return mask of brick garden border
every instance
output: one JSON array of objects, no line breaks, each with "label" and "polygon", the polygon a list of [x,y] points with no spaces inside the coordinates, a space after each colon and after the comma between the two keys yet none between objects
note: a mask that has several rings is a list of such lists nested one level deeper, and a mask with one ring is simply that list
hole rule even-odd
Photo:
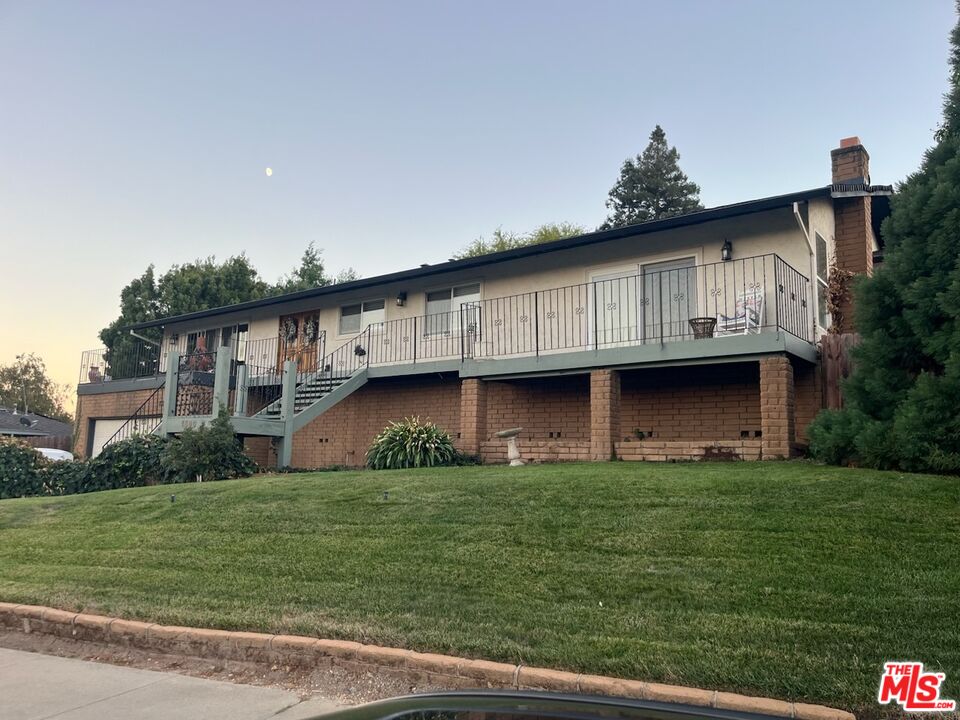
[{"label": "brick garden border", "polygon": [[69,639],[93,641],[154,651],[214,659],[277,663],[304,668],[334,666],[350,671],[384,673],[407,680],[455,688],[504,688],[607,695],[767,714],[801,720],[857,720],[852,713],[823,706],[754,697],[731,693],[602,676],[583,674],[363,644],[356,642],[284,635],[171,626],[72,612],[41,606],[0,602],[0,626],[31,633],[47,634]]}]

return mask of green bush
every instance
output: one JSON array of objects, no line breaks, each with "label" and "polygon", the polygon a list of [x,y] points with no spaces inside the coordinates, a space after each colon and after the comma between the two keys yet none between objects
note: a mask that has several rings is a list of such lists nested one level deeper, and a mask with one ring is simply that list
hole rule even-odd
[{"label": "green bush", "polygon": [[235,435],[227,413],[221,408],[218,418],[208,425],[187,429],[178,437],[170,441],[161,453],[161,463],[174,482],[187,482],[195,480],[218,480],[252,475],[257,469],[256,464],[244,454],[242,446]]},{"label": "green bush", "polygon": [[398,422],[391,422],[375,439],[367,453],[367,462],[370,467],[376,469],[393,469],[450,465],[458,464],[459,454],[453,444],[450,435],[434,424],[421,422],[419,418],[407,418]]},{"label": "green bush", "polygon": [[79,477],[81,484],[74,492],[85,492],[170,483],[173,475],[163,462],[163,454],[170,441],[164,437],[151,435],[137,435],[109,445],[95,458],[88,462],[89,470],[86,477]]},{"label": "green bush", "polygon": [[10,438],[0,437],[0,499],[45,494],[41,472],[47,462],[40,453],[24,443]]}]

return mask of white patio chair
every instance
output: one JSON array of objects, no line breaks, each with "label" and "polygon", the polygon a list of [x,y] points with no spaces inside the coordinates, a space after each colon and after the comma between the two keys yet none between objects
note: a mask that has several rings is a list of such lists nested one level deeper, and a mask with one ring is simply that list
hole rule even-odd
[{"label": "white patio chair", "polygon": [[745,335],[752,332],[759,333],[763,323],[764,295],[764,288],[761,286],[745,293],[738,294],[735,306],[735,312],[733,316],[718,314],[715,336],[738,335]]}]

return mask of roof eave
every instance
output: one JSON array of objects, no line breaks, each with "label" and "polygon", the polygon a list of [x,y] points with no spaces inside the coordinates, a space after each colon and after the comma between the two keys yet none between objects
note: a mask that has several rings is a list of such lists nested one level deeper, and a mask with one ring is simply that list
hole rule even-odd
[{"label": "roof eave", "polygon": [[141,330],[264,307],[386,284],[489,265],[599,243],[767,211],[819,197],[830,197],[832,187],[826,186],[804,191],[716,207],[682,215],[613,229],[594,232],[541,244],[523,247],[460,260],[455,260],[344,283],[290,293],[174,316],[123,326],[120,330]]}]

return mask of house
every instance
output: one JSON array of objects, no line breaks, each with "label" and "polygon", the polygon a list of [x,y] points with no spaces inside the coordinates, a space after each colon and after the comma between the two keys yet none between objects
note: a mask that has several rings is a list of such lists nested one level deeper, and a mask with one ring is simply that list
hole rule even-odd
[{"label": "house", "polygon": [[73,425],[36,413],[25,413],[17,412],[16,408],[11,408],[0,406],[0,436],[14,437],[27,442],[35,447],[47,447],[59,449],[69,449],[73,441]]},{"label": "house", "polygon": [[[78,399],[77,453],[92,455],[111,442],[136,432],[175,433],[209,417],[220,403],[228,408],[249,453],[261,463],[312,467],[334,464],[361,465],[372,438],[391,420],[413,415],[432,419],[452,434],[461,449],[491,462],[505,459],[505,445],[493,433],[519,425],[522,454],[533,460],[654,460],[709,457],[772,458],[791,456],[806,440],[806,427],[823,404],[816,342],[833,324],[825,300],[831,267],[868,274],[880,255],[878,225],[888,213],[891,187],[870,185],[868,153],[857,138],[847,138],[833,153],[830,185],[483,256],[444,263],[138,324],[130,329],[163,328],[161,346],[139,346],[121,358],[100,350],[83,353]],[[851,313],[844,307],[842,330],[848,331]]]}]

